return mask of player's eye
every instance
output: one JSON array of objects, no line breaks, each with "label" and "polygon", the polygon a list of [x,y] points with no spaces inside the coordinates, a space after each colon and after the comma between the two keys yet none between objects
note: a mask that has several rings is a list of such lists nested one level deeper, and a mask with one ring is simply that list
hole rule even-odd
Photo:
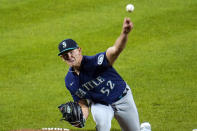
[{"label": "player's eye", "polygon": [[71,50],[69,53],[71,54],[69,55],[72,55],[74,51],[75,50]]},{"label": "player's eye", "polygon": [[66,61],[68,58],[68,54],[63,54],[62,56]]}]

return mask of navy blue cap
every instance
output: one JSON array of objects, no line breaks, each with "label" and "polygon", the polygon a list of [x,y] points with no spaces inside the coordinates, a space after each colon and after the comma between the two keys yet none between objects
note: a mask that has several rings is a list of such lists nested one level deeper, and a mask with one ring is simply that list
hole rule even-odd
[{"label": "navy blue cap", "polygon": [[63,54],[64,52],[78,48],[78,46],[76,42],[74,40],[70,39],[66,39],[64,40],[60,43],[58,48],[59,48],[60,53],[57,55],[59,56]]}]

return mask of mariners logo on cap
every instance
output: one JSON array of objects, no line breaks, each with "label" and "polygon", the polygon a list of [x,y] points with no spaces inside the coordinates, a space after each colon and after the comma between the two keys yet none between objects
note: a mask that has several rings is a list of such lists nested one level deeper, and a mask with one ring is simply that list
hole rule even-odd
[{"label": "mariners logo on cap", "polygon": [[67,45],[65,41],[62,43],[64,49],[65,48],[66,48]]}]

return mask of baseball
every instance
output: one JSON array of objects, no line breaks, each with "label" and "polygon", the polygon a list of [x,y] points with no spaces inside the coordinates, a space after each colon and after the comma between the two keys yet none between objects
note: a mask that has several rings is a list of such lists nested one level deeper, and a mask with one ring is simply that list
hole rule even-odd
[{"label": "baseball", "polygon": [[134,10],[134,5],[132,4],[127,4],[126,9],[127,12],[133,12]]}]

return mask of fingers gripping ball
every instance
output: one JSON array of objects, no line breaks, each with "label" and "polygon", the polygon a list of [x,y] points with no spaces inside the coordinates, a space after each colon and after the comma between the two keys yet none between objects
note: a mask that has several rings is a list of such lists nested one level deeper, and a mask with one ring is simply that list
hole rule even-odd
[{"label": "fingers gripping ball", "polygon": [[62,120],[64,120],[68,122],[72,125],[76,127],[81,128],[85,126],[85,119],[84,119],[82,110],[79,104],[75,102],[68,102],[64,104],[63,104],[58,107],[63,116]]}]

